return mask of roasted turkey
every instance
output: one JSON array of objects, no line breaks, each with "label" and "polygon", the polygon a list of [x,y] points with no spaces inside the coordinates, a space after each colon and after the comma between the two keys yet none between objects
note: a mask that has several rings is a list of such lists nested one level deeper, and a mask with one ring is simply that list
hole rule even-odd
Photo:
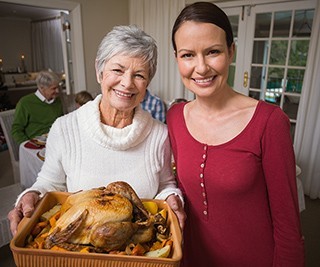
[{"label": "roasted turkey", "polygon": [[54,227],[52,227],[45,242],[45,247],[47,248],[64,243],[68,243],[80,245],[91,245],[109,251],[119,249],[130,242],[137,243],[149,242],[154,236],[153,220],[130,185],[124,182],[114,182],[105,187],[79,192],[69,196],[61,208],[61,215]]}]

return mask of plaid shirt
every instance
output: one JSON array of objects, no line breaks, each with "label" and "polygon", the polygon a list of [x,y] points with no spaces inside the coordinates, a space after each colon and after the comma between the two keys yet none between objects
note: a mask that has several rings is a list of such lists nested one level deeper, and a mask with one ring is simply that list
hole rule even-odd
[{"label": "plaid shirt", "polygon": [[141,103],[141,107],[145,110],[149,112],[152,116],[154,118],[159,120],[163,122],[165,122],[165,115],[166,111],[165,106],[162,100],[157,96],[152,95],[147,89],[146,94],[144,99]]}]

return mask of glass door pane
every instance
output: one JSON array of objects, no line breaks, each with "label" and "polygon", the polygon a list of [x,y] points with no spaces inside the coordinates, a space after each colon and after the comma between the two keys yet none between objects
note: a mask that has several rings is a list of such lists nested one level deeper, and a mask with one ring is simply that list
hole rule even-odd
[{"label": "glass door pane", "polygon": [[[236,59],[230,68],[229,84],[236,90],[251,97],[275,104],[282,108],[289,118],[291,123],[291,129],[294,138],[295,127],[302,90],[308,90],[303,88],[303,81],[306,69],[310,39],[314,17],[314,11],[316,4],[316,0],[307,0],[305,1],[296,1],[281,3],[247,5],[240,7],[231,7],[227,2],[220,4],[221,8],[226,12],[230,19],[234,32],[237,51]],[[246,83],[246,77],[248,77],[248,82]]]},{"label": "glass door pane", "polygon": [[270,30],[272,15],[272,13],[262,13],[256,15],[255,33],[254,36],[256,38],[268,38],[270,34]]},{"label": "glass door pane", "polygon": [[294,133],[306,65],[312,27],[314,9],[305,8],[305,6],[296,7],[282,4],[252,8],[251,18],[255,20],[255,26],[253,38],[253,47],[251,57],[250,79],[249,96],[275,104],[281,107],[288,116],[291,122],[292,128],[292,132]]}]

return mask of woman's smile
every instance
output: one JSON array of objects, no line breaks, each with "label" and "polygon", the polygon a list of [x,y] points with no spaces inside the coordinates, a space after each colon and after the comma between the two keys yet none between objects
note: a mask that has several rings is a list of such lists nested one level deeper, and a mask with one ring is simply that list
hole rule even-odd
[{"label": "woman's smile", "polygon": [[116,96],[117,96],[122,99],[124,98],[126,99],[130,99],[135,95],[131,93],[125,93],[125,92],[114,89],[112,90],[115,92]]},{"label": "woman's smile", "polygon": [[211,76],[213,77],[205,78],[191,78],[196,84],[200,86],[205,87],[212,85],[212,84],[214,80],[217,76]]}]

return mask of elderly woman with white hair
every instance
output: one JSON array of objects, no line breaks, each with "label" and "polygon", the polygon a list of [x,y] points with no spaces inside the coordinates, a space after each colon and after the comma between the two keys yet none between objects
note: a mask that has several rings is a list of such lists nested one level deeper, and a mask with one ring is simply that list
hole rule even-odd
[{"label": "elderly woman with white hair", "polygon": [[131,185],[140,198],[154,198],[166,200],[178,217],[181,228],[184,224],[185,216],[182,204],[182,194],[176,185],[176,181],[172,173],[170,144],[166,125],[152,118],[149,113],[141,109],[140,104],[144,97],[147,88],[156,71],[157,61],[157,47],[154,39],[135,26],[116,26],[104,38],[99,46],[95,63],[97,80],[101,87],[102,94],[73,112],[66,115],[56,120],[49,133],[46,148],[46,159],[35,183],[18,197],[15,208],[11,211],[8,216],[12,233],[16,233],[17,225],[24,215],[28,217],[33,213],[35,204],[47,191],[65,191],[74,192],[104,186],[115,181],[125,181]]}]

